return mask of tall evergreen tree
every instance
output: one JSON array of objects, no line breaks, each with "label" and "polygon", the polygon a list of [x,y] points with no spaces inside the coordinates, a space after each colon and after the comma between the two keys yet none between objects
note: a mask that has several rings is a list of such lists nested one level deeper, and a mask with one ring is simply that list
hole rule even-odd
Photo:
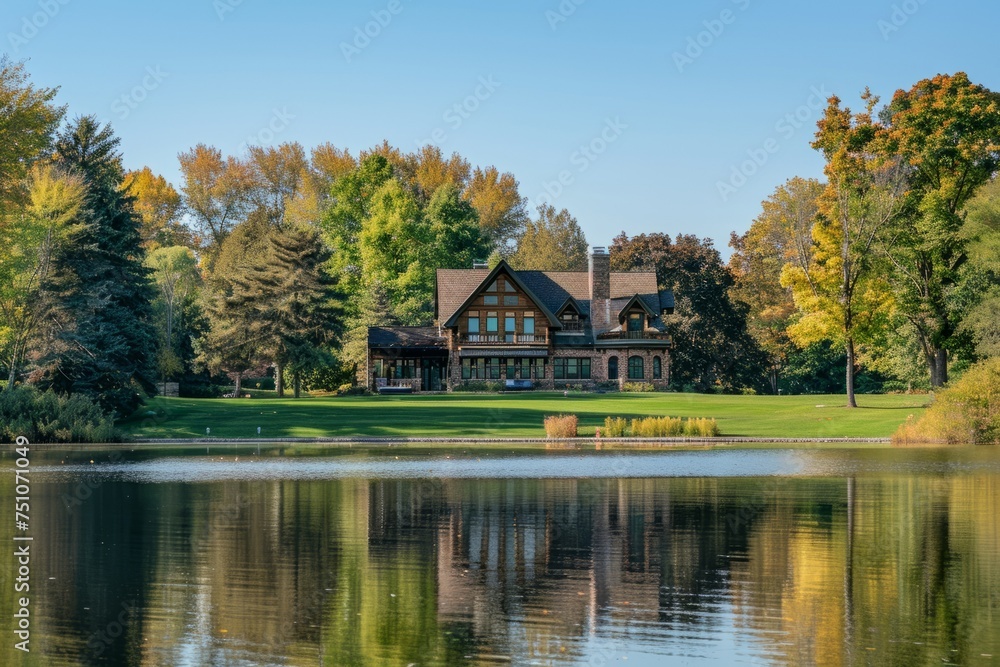
[{"label": "tall evergreen tree", "polygon": [[62,393],[83,393],[94,397],[104,408],[122,417],[141,405],[144,392],[154,390],[156,338],[152,320],[149,271],[143,264],[139,216],[134,212],[132,199],[123,189],[124,174],[117,140],[109,126],[101,127],[93,116],[76,118],[57,138],[54,157],[58,167],[81,178],[86,191],[80,219],[84,226],[76,242],[55,257],[58,270],[75,278],[59,287],[57,299],[65,317],[48,338],[51,343],[43,350],[38,377],[41,384]]}]

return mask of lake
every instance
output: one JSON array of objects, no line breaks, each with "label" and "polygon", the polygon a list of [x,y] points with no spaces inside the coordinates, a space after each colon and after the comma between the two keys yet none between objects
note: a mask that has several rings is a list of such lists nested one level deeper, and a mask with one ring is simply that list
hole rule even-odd
[{"label": "lake", "polygon": [[0,540],[0,612],[5,620],[0,662],[11,665],[666,665],[1000,665],[1000,448],[747,449],[662,452],[478,452],[472,447],[414,457],[405,449],[295,457],[218,447],[208,456],[177,456],[153,452],[31,451],[30,654],[14,650],[14,556],[14,460],[7,446],[2,463]]}]

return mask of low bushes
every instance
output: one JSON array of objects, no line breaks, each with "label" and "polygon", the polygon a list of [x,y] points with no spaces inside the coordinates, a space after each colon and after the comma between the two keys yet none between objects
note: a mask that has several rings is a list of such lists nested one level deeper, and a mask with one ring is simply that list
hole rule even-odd
[{"label": "low bushes", "polygon": [[23,436],[34,442],[121,442],[125,435],[114,426],[113,419],[85,395],[60,396],[51,391],[43,393],[32,387],[21,386],[0,392],[0,442],[14,442],[18,436]]},{"label": "low bushes", "polygon": [[897,431],[891,440],[898,445],[929,443],[958,444],[1000,444],[1000,357],[975,364],[951,387],[937,394],[933,403],[917,421],[910,417]]},{"label": "low bushes", "polygon": [[577,438],[578,418],[574,415],[553,415],[545,417],[544,423],[546,434],[548,438]]},{"label": "low bushes", "polygon": [[622,384],[621,390],[622,392],[637,393],[649,393],[655,391],[655,387],[652,383],[642,382],[626,382]]},{"label": "low bushes", "polygon": [[480,381],[466,381],[453,388],[452,392],[485,393],[498,393],[502,388],[500,382]]},{"label": "low bushes", "polygon": [[338,387],[335,393],[338,396],[351,396],[368,395],[371,393],[368,388],[362,385],[353,385],[350,383],[344,383]]},{"label": "low bushes", "polygon": [[618,417],[607,417],[601,433],[603,437],[625,437],[648,438],[677,437],[717,437],[720,433],[716,419],[693,418],[683,419],[679,417],[651,417],[628,420]]},{"label": "low bushes", "polygon": [[628,420],[620,417],[615,418],[611,417],[607,417],[603,428],[601,431],[601,436],[614,438],[625,437],[630,433],[630,425]]}]

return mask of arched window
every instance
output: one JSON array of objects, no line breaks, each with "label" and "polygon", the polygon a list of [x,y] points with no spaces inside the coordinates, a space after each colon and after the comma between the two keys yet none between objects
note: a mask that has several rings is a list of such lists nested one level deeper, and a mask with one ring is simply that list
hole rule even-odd
[{"label": "arched window", "polygon": [[619,375],[618,364],[618,356],[613,356],[608,359],[608,371],[607,375],[609,380],[618,380]]},{"label": "arched window", "polygon": [[653,358],[653,379],[662,379],[662,364],[661,359],[658,355]]},{"label": "arched window", "polygon": [[628,378],[634,380],[640,380],[644,378],[644,361],[642,357],[638,356],[631,356],[628,361]]}]

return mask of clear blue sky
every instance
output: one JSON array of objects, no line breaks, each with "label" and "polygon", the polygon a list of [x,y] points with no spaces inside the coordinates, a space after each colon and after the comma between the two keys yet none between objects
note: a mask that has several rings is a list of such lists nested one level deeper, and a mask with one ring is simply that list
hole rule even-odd
[{"label": "clear blue sky", "polygon": [[[937,73],[966,71],[974,81],[1000,91],[1000,63],[996,48],[1000,8],[988,0],[842,0],[838,2],[727,0],[692,2],[577,0],[522,2],[375,0],[347,2],[236,0],[175,0],[161,2],[58,0],[5,0],[0,7],[3,52],[24,60],[37,84],[62,87],[58,98],[74,115],[91,113],[114,122],[128,169],[147,165],[179,186],[177,153],[203,141],[235,154],[244,142],[300,141],[306,148],[328,141],[356,152],[384,140],[407,150],[432,141],[477,163],[515,173],[523,194],[535,201],[549,189],[557,207],[566,207],[577,217],[592,245],[606,245],[618,231],[688,233],[712,237],[726,256],[730,230],[745,231],[774,187],[795,175],[821,177],[823,163],[809,145],[819,111],[808,106],[815,92],[834,93],[855,105],[865,85],[887,100],[895,90]],[[743,166],[752,175],[722,196],[719,186],[754,153],[762,164]],[[385,25],[369,24],[370,42],[355,38],[373,19],[372,11]],[[802,120],[782,120],[797,112]]]}]

